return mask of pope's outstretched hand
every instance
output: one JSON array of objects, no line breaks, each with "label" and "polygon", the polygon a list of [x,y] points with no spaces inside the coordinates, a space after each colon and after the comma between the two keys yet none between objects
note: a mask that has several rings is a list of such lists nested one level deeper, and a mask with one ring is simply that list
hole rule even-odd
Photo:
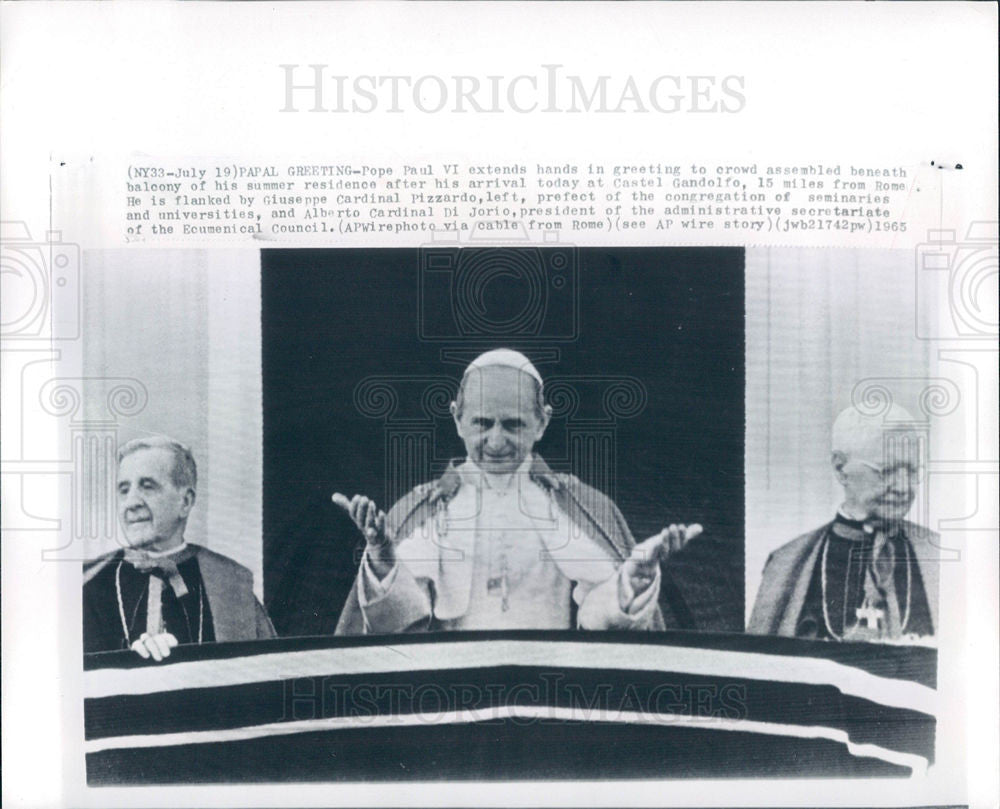
[{"label": "pope's outstretched hand", "polygon": [[378,508],[374,501],[362,495],[355,494],[350,500],[344,494],[334,493],[332,499],[334,503],[345,510],[365,537],[367,556],[375,574],[381,579],[389,573],[395,563],[393,544],[386,531],[386,513]]},{"label": "pope's outstretched hand", "polygon": [[690,541],[703,532],[702,526],[698,523],[689,525],[672,524],[634,547],[629,558],[624,563],[624,575],[629,578],[633,592],[637,595],[645,590],[655,579],[659,564]]}]

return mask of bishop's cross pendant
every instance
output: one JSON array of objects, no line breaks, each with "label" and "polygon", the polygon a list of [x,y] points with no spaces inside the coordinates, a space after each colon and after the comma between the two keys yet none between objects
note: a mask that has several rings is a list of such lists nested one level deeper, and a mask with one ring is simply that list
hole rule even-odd
[{"label": "bishop's cross pendant", "polygon": [[885,614],[884,610],[868,605],[856,609],[856,616],[859,622],[864,621],[866,629],[873,630],[878,630],[881,626],[885,618]]}]

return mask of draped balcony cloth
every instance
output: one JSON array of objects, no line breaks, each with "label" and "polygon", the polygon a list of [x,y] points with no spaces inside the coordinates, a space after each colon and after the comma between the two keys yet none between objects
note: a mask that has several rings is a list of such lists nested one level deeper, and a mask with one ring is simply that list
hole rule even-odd
[{"label": "draped balcony cloth", "polygon": [[394,637],[319,637],[177,647],[166,664],[150,664],[127,652],[100,653],[85,657],[85,748],[90,785],[382,780],[596,778],[909,776],[923,773],[934,758],[936,651],[925,647],[819,642],[776,637],[670,632],[659,634],[569,632],[475,633]]}]

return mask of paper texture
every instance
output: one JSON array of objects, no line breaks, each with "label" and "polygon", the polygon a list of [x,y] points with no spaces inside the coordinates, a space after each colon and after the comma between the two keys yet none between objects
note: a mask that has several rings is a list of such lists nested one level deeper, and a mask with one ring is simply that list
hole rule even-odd
[{"label": "paper texture", "polygon": [[997,9],[980,3],[461,4],[2,3],[3,570],[5,806],[73,806],[402,804],[815,805],[995,805],[997,625]]}]

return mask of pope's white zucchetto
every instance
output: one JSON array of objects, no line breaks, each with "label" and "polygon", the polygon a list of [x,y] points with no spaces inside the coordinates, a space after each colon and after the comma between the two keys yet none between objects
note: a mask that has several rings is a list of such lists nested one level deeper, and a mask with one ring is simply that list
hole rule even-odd
[{"label": "pope's white zucchetto", "polygon": [[544,384],[541,375],[531,361],[525,356],[519,352],[511,349],[502,348],[489,351],[474,359],[467,367],[463,375],[464,380],[471,372],[491,367],[508,367],[517,369],[527,374],[536,380],[541,388]]}]

